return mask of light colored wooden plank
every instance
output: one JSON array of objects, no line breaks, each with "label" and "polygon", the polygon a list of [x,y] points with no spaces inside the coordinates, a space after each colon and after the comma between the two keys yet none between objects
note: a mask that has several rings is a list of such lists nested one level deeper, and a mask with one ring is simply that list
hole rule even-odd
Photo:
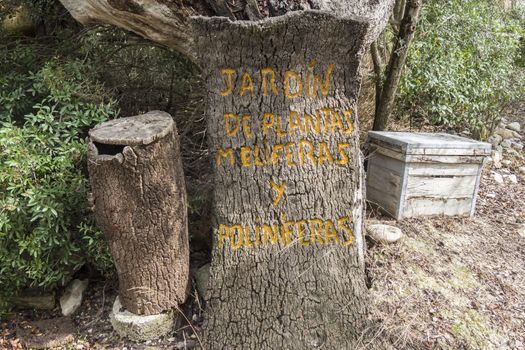
[{"label": "light colored wooden plank", "polygon": [[405,154],[383,147],[376,145],[372,145],[371,149],[373,153],[377,154],[381,154],[394,159],[409,163],[433,163],[464,164],[478,164],[482,163],[486,156],[482,155],[439,155],[417,154]]},{"label": "light colored wooden plank", "polygon": [[476,183],[472,198],[472,202],[470,216],[473,216],[475,211],[475,208],[477,201],[479,187],[481,176],[482,171],[483,167],[483,163],[478,166],[478,171],[477,176]]},{"label": "light colored wooden plank", "polygon": [[403,218],[422,216],[437,215],[460,216],[470,216],[472,203],[472,198],[453,198],[447,199],[425,198],[411,198],[406,201],[402,215]]},{"label": "light colored wooden plank", "polygon": [[480,156],[486,156],[490,154],[490,150],[482,149],[455,149],[433,148],[423,148],[419,149],[412,149],[409,154],[414,155],[458,155],[473,156],[471,155]]},{"label": "light colored wooden plank", "polygon": [[371,164],[369,168],[367,175],[367,185],[375,188],[383,190],[385,192],[397,195],[399,194],[401,185],[401,175],[398,173],[387,168],[382,167],[375,164]]},{"label": "light colored wooden plank", "polygon": [[400,152],[389,149],[375,144],[371,144],[370,150],[371,149],[370,157],[372,160],[372,157],[376,156],[383,155],[390,158],[402,161],[404,161],[406,157],[406,155]]},{"label": "light colored wooden plank", "polygon": [[402,219],[402,213],[403,213],[406,202],[407,184],[409,176],[408,173],[408,167],[406,163],[404,163],[404,171],[402,177],[402,186],[400,195],[399,199],[399,203],[395,217],[396,221]]},{"label": "light colored wooden plank", "polygon": [[397,210],[399,202],[399,196],[394,195],[389,193],[386,193],[378,189],[371,187],[367,187],[366,198],[367,200],[389,215],[395,218],[397,215]]},{"label": "light colored wooden plank", "polygon": [[408,171],[409,176],[459,176],[463,175],[477,176],[479,172],[479,164],[445,164],[423,163],[407,163]]},{"label": "light colored wooden plank", "polygon": [[472,197],[475,189],[477,177],[473,176],[436,177],[425,176],[412,176],[408,178],[407,185],[407,190],[406,199],[417,197],[454,198]]},{"label": "light colored wooden plank", "polygon": [[399,208],[405,173],[406,171],[404,162],[389,157],[379,153],[371,155],[368,162],[367,183],[367,199],[371,202],[375,203],[382,210],[396,219],[401,209]]},{"label": "light colored wooden plank", "polygon": [[380,166],[391,170],[401,175],[404,171],[405,164],[403,161],[384,155],[380,153],[374,153],[369,155],[369,159],[368,162],[369,166],[374,165]]},{"label": "light colored wooden plank", "polygon": [[454,135],[442,133],[420,133],[398,132],[386,132],[370,131],[368,135],[371,143],[378,143],[384,147],[396,150],[400,149],[403,153],[412,154],[470,155],[473,154],[482,154],[486,155],[490,153],[491,146],[490,144]]},{"label": "light colored wooden plank", "polygon": [[435,163],[458,164],[480,164],[484,162],[485,156],[479,156],[457,155],[448,156],[434,155],[408,155],[404,158],[405,162],[416,163]]}]

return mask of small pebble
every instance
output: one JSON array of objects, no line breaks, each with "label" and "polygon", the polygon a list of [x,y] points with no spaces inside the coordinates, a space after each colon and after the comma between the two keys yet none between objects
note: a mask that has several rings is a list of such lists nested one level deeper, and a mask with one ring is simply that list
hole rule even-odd
[{"label": "small pebble", "polygon": [[516,175],[512,174],[510,175],[509,175],[504,176],[510,180],[510,182],[511,182],[515,184],[519,183],[518,182]]},{"label": "small pebble", "polygon": [[508,139],[506,139],[501,142],[501,146],[504,148],[510,148],[512,145],[512,141]]},{"label": "small pebble", "polygon": [[394,226],[382,224],[371,224],[366,226],[367,234],[376,241],[383,243],[393,243],[398,241],[403,235],[402,231],[398,228]]},{"label": "small pebble", "polygon": [[502,184],[504,183],[503,176],[501,174],[497,173],[493,173],[493,177],[496,183],[498,184]]},{"label": "small pebble", "polygon": [[517,229],[519,235],[524,238],[525,238],[525,225],[521,225],[518,229],[518,231]]},{"label": "small pebble", "polygon": [[506,126],[506,128],[514,131],[519,132],[521,131],[521,126],[519,122],[512,122]]}]

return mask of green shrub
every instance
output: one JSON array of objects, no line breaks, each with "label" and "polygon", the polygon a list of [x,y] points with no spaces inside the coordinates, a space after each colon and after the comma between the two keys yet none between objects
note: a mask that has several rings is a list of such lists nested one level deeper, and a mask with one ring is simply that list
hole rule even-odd
[{"label": "green shrub", "polygon": [[519,64],[525,30],[523,20],[512,14],[502,12],[494,2],[483,0],[429,0],[424,2],[422,17],[418,27],[415,39],[411,46],[407,63],[407,70],[400,85],[400,107],[412,116],[423,117],[434,123],[448,125],[454,127],[468,128],[481,138],[486,137],[488,133],[497,123],[502,108],[510,101],[518,97],[524,90],[525,80]]},{"label": "green shrub", "polygon": [[[0,76],[0,294],[8,295],[21,288],[34,287],[49,289],[61,285],[86,262],[90,262],[104,272],[112,269],[111,259],[100,233],[95,227],[87,212],[88,180],[86,174],[86,142],[87,130],[96,124],[117,115],[115,104],[107,97],[102,86],[96,83],[89,74],[89,65],[79,60],[61,60],[53,58],[39,64],[30,57],[26,65],[19,59],[19,70],[5,71]],[[18,47],[9,55],[14,59],[30,55],[24,47]],[[25,67],[37,67],[36,73],[32,73]]]}]

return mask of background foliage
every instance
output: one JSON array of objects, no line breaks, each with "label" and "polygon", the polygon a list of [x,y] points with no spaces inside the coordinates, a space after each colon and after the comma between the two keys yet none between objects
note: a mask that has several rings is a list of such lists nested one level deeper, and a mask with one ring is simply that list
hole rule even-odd
[{"label": "background foliage", "polygon": [[494,1],[478,0],[424,0],[423,4],[422,15],[415,37],[410,49],[405,73],[401,81],[399,105],[400,113],[407,113],[413,117],[426,119],[436,124],[442,124],[458,128],[468,128],[481,138],[486,138],[490,130],[497,124],[501,110],[510,101],[524,93],[525,79],[523,74],[525,23],[523,12],[505,12]]},{"label": "background foliage", "polygon": [[161,109],[177,115],[176,121],[182,138],[185,163],[194,212],[201,210],[201,194],[207,190],[201,185],[203,175],[199,168],[206,164],[202,118],[199,112],[198,79],[195,68],[172,52],[114,28],[102,26],[84,29],[77,25],[57,1],[22,1],[10,0],[0,4],[0,23],[7,18],[9,22],[0,29],[0,301],[25,288],[53,289],[62,286],[84,265],[109,277],[113,272],[113,265],[105,242],[88,209],[89,184],[86,168],[87,131],[96,124],[111,118],[134,115],[154,109]]},{"label": "background foliage", "polygon": [[0,66],[12,68],[0,74],[0,290],[5,293],[28,287],[52,288],[65,283],[85,262],[92,261],[103,273],[111,270],[106,249],[100,249],[101,238],[86,212],[86,198],[88,190],[88,182],[86,176],[86,132],[91,126],[117,115],[117,108],[114,102],[106,97],[102,86],[92,80],[83,62],[75,59],[64,59],[50,58],[40,65],[36,62],[34,52],[28,47],[15,43],[10,52],[2,51]]}]

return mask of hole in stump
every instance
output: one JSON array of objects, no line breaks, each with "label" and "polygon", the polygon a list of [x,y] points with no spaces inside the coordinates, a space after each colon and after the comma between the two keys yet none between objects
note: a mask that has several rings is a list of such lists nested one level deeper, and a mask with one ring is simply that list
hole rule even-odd
[{"label": "hole in stump", "polygon": [[99,155],[116,155],[123,152],[125,145],[120,145],[106,144],[95,142],[93,142],[93,143],[97,149]]}]

